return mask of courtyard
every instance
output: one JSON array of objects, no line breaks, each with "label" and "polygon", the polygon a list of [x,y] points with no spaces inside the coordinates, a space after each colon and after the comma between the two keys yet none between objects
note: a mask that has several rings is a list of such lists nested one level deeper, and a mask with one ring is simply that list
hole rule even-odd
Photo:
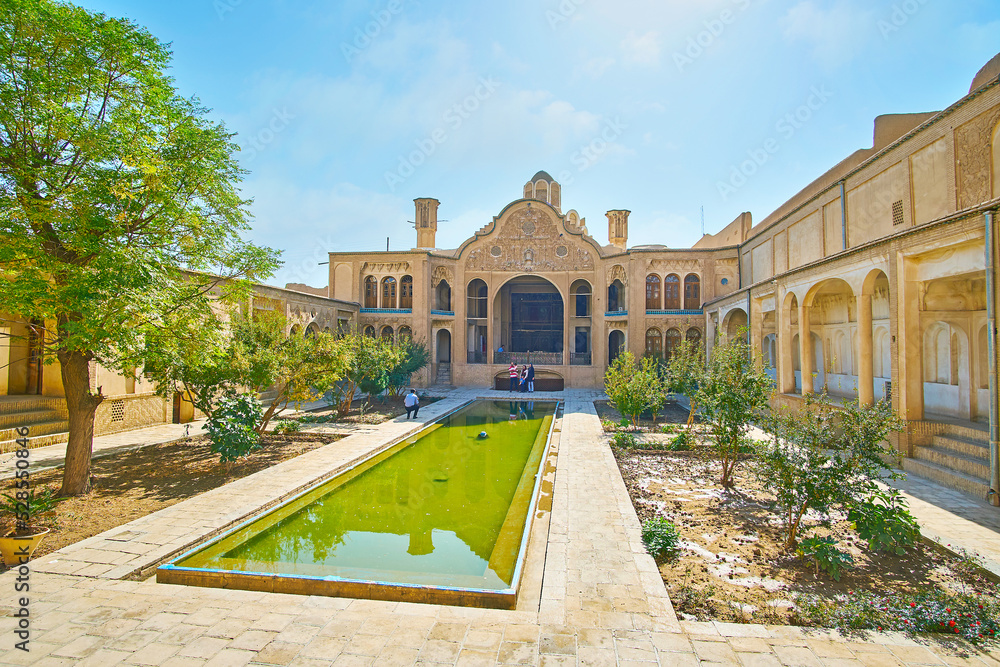
[{"label": "courtyard", "polygon": [[[825,665],[996,664],[1000,654],[994,646],[982,649],[936,636],[915,638],[896,633],[870,633],[862,637],[845,637],[833,631],[753,624],[678,621],[655,562],[641,541],[639,522],[593,403],[603,395],[595,390],[570,390],[545,395],[565,402],[554,428],[555,470],[545,473],[549,486],[535,520],[517,610],[508,611],[425,604],[214,589],[154,583],[155,566],[231,524],[364,457],[366,453],[409,434],[473,397],[505,399],[508,393],[460,388],[440,391],[442,399],[422,409],[419,422],[398,418],[343,438],[272,467],[39,558],[31,563],[32,652],[8,650],[0,658],[2,664],[162,665],[499,664],[563,664],[596,665],[662,664]],[[913,507],[926,533],[1000,561],[997,526],[987,527],[981,515],[950,513],[946,497],[927,509],[914,497]],[[0,585],[14,586],[15,570],[0,576]]]}]

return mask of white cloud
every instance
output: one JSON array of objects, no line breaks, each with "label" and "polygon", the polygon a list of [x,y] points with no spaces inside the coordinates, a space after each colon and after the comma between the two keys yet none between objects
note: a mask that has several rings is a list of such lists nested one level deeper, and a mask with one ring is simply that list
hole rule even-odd
[{"label": "white cloud", "polygon": [[621,43],[624,62],[648,66],[655,66],[659,64],[662,48],[660,35],[657,31],[653,30],[640,35],[631,29]]},{"label": "white cloud", "polygon": [[583,62],[578,68],[583,74],[592,79],[598,79],[613,66],[616,62],[614,58],[602,58],[598,57],[589,59]]},{"label": "white cloud", "polygon": [[810,45],[814,57],[823,65],[831,68],[847,63],[860,53],[868,36],[876,25],[873,10],[862,10],[847,0],[838,0],[828,8],[821,7],[815,0],[803,0],[789,10],[780,22],[784,36],[789,42],[804,42]]}]

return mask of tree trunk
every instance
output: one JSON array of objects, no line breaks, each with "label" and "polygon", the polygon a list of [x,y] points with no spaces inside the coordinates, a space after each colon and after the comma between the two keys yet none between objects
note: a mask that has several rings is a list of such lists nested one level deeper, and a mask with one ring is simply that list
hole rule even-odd
[{"label": "tree trunk", "polygon": [[90,385],[90,355],[79,351],[58,351],[57,356],[61,366],[61,374],[65,391],[68,411],[69,437],[66,452],[63,481],[59,496],[73,496],[87,493],[90,487],[90,467],[92,452],[96,409],[104,399],[99,388],[97,394],[92,393]]}]

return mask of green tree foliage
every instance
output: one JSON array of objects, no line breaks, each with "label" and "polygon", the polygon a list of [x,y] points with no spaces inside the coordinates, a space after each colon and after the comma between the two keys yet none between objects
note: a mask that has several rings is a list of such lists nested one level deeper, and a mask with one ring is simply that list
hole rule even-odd
[{"label": "green tree foliage", "polygon": [[[654,385],[658,380],[654,379],[648,371],[650,363],[645,360],[637,362],[633,354],[627,351],[618,355],[606,372],[604,386],[610,401],[621,414],[630,420],[634,426],[638,426],[641,414],[650,407],[656,389]],[[657,363],[654,359],[649,361]]]},{"label": "green tree foliage", "polygon": [[[240,236],[248,227],[246,205],[237,188],[242,172],[232,154],[239,149],[223,125],[209,120],[198,100],[181,98],[166,72],[171,57],[167,47],[137,25],[50,0],[0,0],[0,266],[15,278],[0,281],[0,301],[9,312],[45,323],[45,362],[59,360],[69,415],[69,436],[61,495],[77,495],[88,489],[95,412],[104,398],[99,387],[92,389],[91,361],[121,373],[133,372],[144,332],[162,326],[165,315],[199,311],[222,277],[259,280],[277,267],[276,252],[246,243]],[[247,285],[233,280],[224,289],[234,291]]]},{"label": "green tree foliage", "polygon": [[802,520],[809,509],[828,514],[832,509],[853,507],[876,491],[878,481],[899,476],[885,468],[885,463],[897,457],[884,443],[890,432],[901,428],[901,421],[883,400],[870,407],[859,406],[856,401],[846,403],[842,408],[832,405],[826,395],[808,395],[802,408],[775,412],[769,418],[767,424],[772,437],[756,446],[756,472],[763,486],[775,494],[785,532],[785,545],[789,550],[795,547]]},{"label": "green tree foliage", "polygon": [[666,364],[665,372],[667,388],[669,392],[686,396],[689,401],[689,413],[687,423],[688,428],[692,425],[697,411],[696,395],[702,375],[705,371],[705,360],[704,349],[699,342],[684,340],[673,352]]},{"label": "green tree foliage", "polygon": [[209,433],[212,452],[219,454],[223,463],[230,463],[260,448],[260,435],[255,427],[261,418],[261,407],[255,396],[244,394],[230,394],[221,398],[215,410],[208,420],[204,427]]},{"label": "green tree foliage", "polygon": [[430,352],[427,346],[422,342],[414,341],[408,338],[404,338],[395,345],[402,354],[402,358],[388,374],[388,388],[394,396],[399,396],[410,382],[412,375],[427,366],[430,360]]},{"label": "green tree foliage", "polygon": [[285,334],[286,320],[279,315],[263,312],[248,318],[235,314],[227,326],[212,314],[195,326],[187,322],[192,331],[190,336],[150,336],[145,355],[147,375],[156,381],[158,392],[166,398],[179,391],[188,396],[199,410],[210,416],[217,410],[220,397],[248,391],[254,396],[269,389],[277,392],[272,403],[260,416],[254,430],[262,434],[276,412],[293,402],[316,400],[324,392],[320,388],[341,379],[346,372],[347,346],[331,334],[323,333],[307,336]]},{"label": "green tree foliage", "polygon": [[853,523],[861,538],[865,540],[872,551],[891,551],[898,555],[904,555],[907,548],[916,543],[920,537],[920,529],[915,517],[908,511],[906,498],[896,489],[890,488],[884,491],[876,489],[870,497],[849,510],[847,518]]},{"label": "green tree foliage", "polygon": [[727,489],[733,486],[732,475],[742,453],[750,448],[748,433],[752,421],[761,419],[767,410],[772,387],[771,381],[753,355],[744,335],[738,334],[724,344],[715,347],[694,396],[696,402],[701,409],[713,440],[715,451],[722,465],[721,485]]},{"label": "green tree foliage", "polygon": [[342,416],[348,414],[355,394],[359,389],[368,394],[369,400],[389,387],[391,371],[404,364],[409,347],[395,345],[391,341],[355,333],[343,335],[339,342],[344,348],[344,371],[342,378],[328,384],[325,388],[333,391],[338,412]]}]

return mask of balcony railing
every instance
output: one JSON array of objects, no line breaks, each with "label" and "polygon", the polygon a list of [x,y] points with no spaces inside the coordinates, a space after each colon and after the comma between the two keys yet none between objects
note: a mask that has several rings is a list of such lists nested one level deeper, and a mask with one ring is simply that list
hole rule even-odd
[{"label": "balcony railing", "polygon": [[673,309],[669,310],[646,310],[646,316],[683,315],[691,315],[700,316],[704,314],[702,310],[682,309]]},{"label": "balcony railing", "polygon": [[609,311],[605,312],[605,318],[626,317],[628,316],[628,310],[617,310],[615,311]]},{"label": "balcony railing", "polygon": [[488,358],[487,360],[488,353],[485,352],[469,351],[467,353],[467,364],[484,364],[488,363]]},{"label": "balcony railing", "polygon": [[412,309],[391,309],[369,308],[361,308],[359,313],[366,314],[412,314]]},{"label": "balcony railing", "polygon": [[574,353],[570,355],[570,365],[575,366],[590,366],[592,362],[591,353]]},{"label": "balcony railing", "polygon": [[434,317],[449,317],[454,318],[454,311],[436,310],[432,309],[430,314]]},{"label": "balcony railing", "polygon": [[508,365],[512,362],[518,365],[532,364],[537,365],[564,365],[564,355],[560,352],[494,352],[494,364]]}]

